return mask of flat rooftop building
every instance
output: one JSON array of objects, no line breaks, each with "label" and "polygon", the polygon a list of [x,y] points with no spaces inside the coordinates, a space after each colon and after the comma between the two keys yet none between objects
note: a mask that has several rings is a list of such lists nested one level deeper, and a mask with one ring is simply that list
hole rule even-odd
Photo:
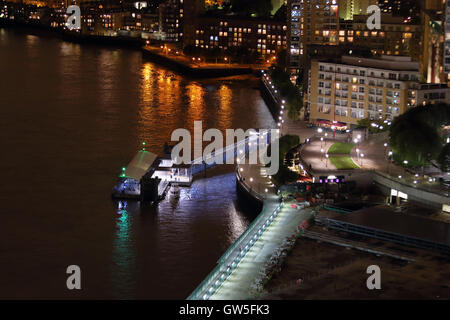
[{"label": "flat rooftop building", "polygon": [[[310,122],[320,122],[327,121],[331,123],[340,123],[345,124],[349,127],[353,127],[362,119],[367,118],[379,120],[381,119],[390,120],[421,103],[418,99],[418,95],[421,88],[419,81],[419,63],[406,56],[388,56],[384,55],[379,58],[366,58],[351,56],[344,56],[340,59],[328,60],[312,60],[308,91],[310,115]],[[440,87],[441,90],[447,91],[446,87]]]},{"label": "flat rooftop building", "polygon": [[436,251],[444,253],[450,254],[450,225],[442,221],[433,220],[426,217],[396,212],[391,208],[376,206],[343,214],[331,211],[321,212],[318,218],[318,223],[324,223],[328,228],[347,232],[363,236],[397,243],[402,245]]}]

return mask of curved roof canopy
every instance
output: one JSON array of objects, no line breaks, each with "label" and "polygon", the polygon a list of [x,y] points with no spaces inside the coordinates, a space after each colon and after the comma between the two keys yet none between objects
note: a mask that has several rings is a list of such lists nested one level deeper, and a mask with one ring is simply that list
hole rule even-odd
[{"label": "curved roof canopy", "polygon": [[152,165],[156,161],[157,155],[148,151],[140,150],[125,168],[122,169],[122,173],[120,177],[124,177],[133,179],[139,181]]}]

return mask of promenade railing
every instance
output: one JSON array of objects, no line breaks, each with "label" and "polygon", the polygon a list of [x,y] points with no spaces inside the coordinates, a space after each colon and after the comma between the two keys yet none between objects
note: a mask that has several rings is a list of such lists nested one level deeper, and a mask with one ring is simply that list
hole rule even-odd
[{"label": "promenade railing", "polygon": [[[277,217],[283,206],[283,203],[279,203],[277,196],[275,199],[265,200],[263,204],[263,208],[261,212],[250,225],[246,230],[225,252],[220,258],[217,265],[210,273],[191,294],[187,299],[190,300],[208,300],[220,287],[238,265],[240,261],[244,258],[246,254],[273,221]],[[239,184],[244,182],[239,180],[239,173],[237,173]]]}]

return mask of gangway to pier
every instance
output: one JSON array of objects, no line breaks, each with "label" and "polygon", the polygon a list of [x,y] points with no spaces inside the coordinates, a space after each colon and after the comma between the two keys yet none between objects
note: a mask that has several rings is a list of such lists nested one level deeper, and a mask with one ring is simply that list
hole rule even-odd
[{"label": "gangway to pier", "polygon": [[[197,175],[207,169],[215,166],[221,164],[225,164],[231,159],[235,159],[239,156],[240,159],[246,158],[243,155],[252,153],[258,150],[258,145],[260,145],[260,141],[257,139],[264,139],[266,145],[270,140],[270,135],[267,131],[262,134],[256,132],[243,139],[214,152],[195,159],[191,161],[191,172],[193,176]],[[236,161],[230,161],[234,164]]]},{"label": "gangway to pier", "polygon": [[152,171],[152,178],[157,178],[161,180],[158,190],[158,199],[162,199],[169,185],[173,182],[179,185],[189,186],[192,181],[192,177],[214,166],[227,163],[234,164],[241,162],[245,162],[245,155],[256,154],[260,145],[267,147],[270,140],[270,136],[269,132],[258,133],[250,131],[250,135],[248,135],[243,139],[227,146],[221,149],[197,158],[186,164],[175,164],[170,154],[166,157],[158,160],[156,154],[149,152],[144,149],[139,151],[127,167],[123,167],[119,183],[114,187],[112,196],[115,198],[140,199],[141,190],[140,181],[142,177]]}]

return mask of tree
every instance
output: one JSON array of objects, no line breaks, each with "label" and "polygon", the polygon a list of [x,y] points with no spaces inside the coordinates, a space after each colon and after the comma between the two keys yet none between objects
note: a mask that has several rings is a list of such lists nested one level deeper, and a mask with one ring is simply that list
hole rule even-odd
[{"label": "tree", "polygon": [[300,88],[291,82],[289,73],[285,71],[279,66],[274,66],[269,71],[274,84],[279,91],[281,96],[285,98],[288,113],[288,117],[292,119],[297,119],[300,111],[303,107],[303,100]]},{"label": "tree", "polygon": [[[279,140],[279,155],[280,163],[278,172],[272,177],[275,184],[279,186],[284,184],[293,182],[297,181],[298,177],[299,177],[298,173],[291,170],[284,164],[284,159],[288,151],[300,143],[299,137],[295,135],[283,135]],[[271,152],[271,145],[269,145],[268,151]]]},{"label": "tree", "polygon": [[273,176],[272,175],[272,179],[275,184],[279,186],[297,181],[299,177],[298,173],[291,170],[285,165],[281,164],[277,173]]},{"label": "tree", "polygon": [[447,143],[442,149],[437,159],[438,164],[440,165],[440,169],[444,172],[450,172],[450,144]]},{"label": "tree", "polygon": [[[357,121],[358,126],[364,128],[368,128],[369,132],[374,133],[382,132],[387,130],[388,129],[388,125],[381,119],[375,120],[368,117],[367,118],[361,119]],[[376,128],[376,126],[372,126],[372,122],[378,125]]]},{"label": "tree", "polygon": [[423,165],[429,162],[430,160],[439,158],[445,165],[445,152],[443,148],[441,136],[442,126],[447,125],[450,121],[450,108],[447,104],[426,105],[428,106],[414,108],[399,116],[394,120],[390,129],[389,137],[390,143],[396,157],[400,161],[407,160],[418,165]]}]

